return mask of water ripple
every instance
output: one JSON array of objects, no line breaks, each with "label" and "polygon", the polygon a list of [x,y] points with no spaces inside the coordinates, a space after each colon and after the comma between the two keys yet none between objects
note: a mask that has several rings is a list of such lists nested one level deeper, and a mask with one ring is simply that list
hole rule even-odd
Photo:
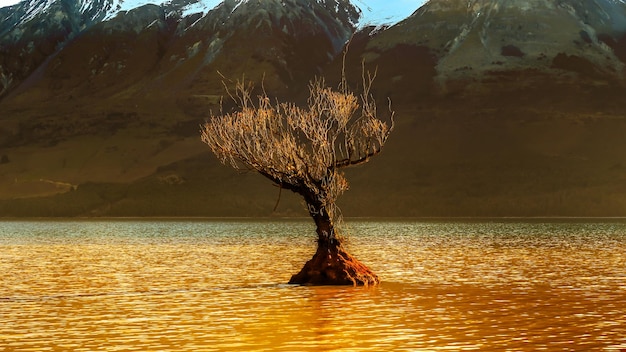
[{"label": "water ripple", "polygon": [[331,287],[303,287],[284,284],[314,252],[313,229],[307,221],[128,221],[0,221],[0,345],[5,351],[198,350],[314,351],[515,350],[584,350],[617,351],[626,349],[624,306],[626,299],[626,225],[619,222],[380,222],[370,221],[350,222],[350,251],[380,274],[384,283],[374,288]]}]

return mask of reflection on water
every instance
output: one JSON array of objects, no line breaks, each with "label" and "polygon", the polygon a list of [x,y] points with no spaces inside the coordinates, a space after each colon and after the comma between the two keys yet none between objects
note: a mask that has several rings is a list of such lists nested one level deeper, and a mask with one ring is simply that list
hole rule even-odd
[{"label": "reflection on water", "polygon": [[269,222],[237,221],[0,221],[0,349],[11,351],[177,350],[182,351],[215,350],[343,350],[579,350],[626,351],[626,224],[619,222],[601,223],[425,222],[350,222],[350,250],[379,274],[384,282],[376,288],[330,287],[297,287],[283,284],[314,254],[314,228],[306,221]]}]

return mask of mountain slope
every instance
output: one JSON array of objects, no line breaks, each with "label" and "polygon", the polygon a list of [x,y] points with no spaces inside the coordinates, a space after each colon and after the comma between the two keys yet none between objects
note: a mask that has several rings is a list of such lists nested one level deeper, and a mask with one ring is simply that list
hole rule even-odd
[{"label": "mountain slope", "polygon": [[[529,69],[545,71],[556,70],[570,71],[567,61],[589,66],[587,75],[622,76],[624,63],[616,52],[608,45],[609,41],[619,40],[626,32],[626,6],[623,2],[614,0],[560,1],[533,0],[527,1],[508,1],[478,0],[474,1],[447,0],[429,2],[410,17],[369,43],[370,50],[383,50],[401,43],[426,47],[438,58],[437,69],[440,80],[481,75],[487,72]],[[579,71],[586,69],[578,67]]]},{"label": "mountain slope", "polygon": [[0,60],[0,97],[25,79],[44,62],[70,40],[93,25],[104,20],[108,12],[113,5],[110,0],[84,1],[58,1],[26,0],[13,6],[0,9]]},{"label": "mountain slope", "polygon": [[[186,15],[187,7],[184,3],[174,11],[172,3],[163,6],[147,5],[86,26],[76,33],[62,26],[64,36],[55,39],[55,47],[34,56],[11,44],[27,45],[39,38],[36,30],[13,41],[3,37],[3,47],[11,54],[1,58],[16,64],[30,60],[34,64],[5,73],[14,66],[3,64],[4,76],[14,78],[0,103],[0,149],[11,161],[0,169],[0,194],[5,198],[42,196],[67,191],[71,186],[88,182],[129,182],[154,173],[157,168],[207,151],[197,137],[198,126],[212,109],[219,109],[220,96],[224,94],[223,77],[235,79],[243,77],[264,83],[264,87],[275,94],[306,89],[306,82],[336,56],[352,32],[358,14],[348,1],[263,0],[259,1],[227,1],[210,11]],[[84,143],[77,152],[78,140]],[[52,40],[42,33],[42,40]]]},{"label": "mountain slope", "polygon": [[[348,216],[626,216],[624,169],[626,162],[626,110],[623,69],[626,58],[625,12],[623,2],[607,0],[512,1],[485,1],[431,0],[406,20],[388,28],[370,28],[354,33],[359,11],[347,1],[257,0],[227,1],[218,7],[210,6],[211,1],[153,4],[125,10],[123,6],[73,22],[52,20],[69,18],[69,10],[51,12],[39,22],[52,25],[51,37],[33,21],[12,28],[0,37],[5,84],[0,107],[0,215],[229,216],[271,215],[279,192],[257,174],[240,175],[218,163],[198,138],[198,128],[211,110],[219,110],[225,84],[244,76],[282,100],[305,101],[308,80],[321,73],[332,86],[339,82],[343,66],[353,88],[361,86],[362,65],[378,74],[372,92],[378,100],[380,114],[387,114],[388,96],[396,113],[396,127],[382,155],[365,167],[348,171],[351,188],[339,203]],[[283,194],[276,215],[305,215],[297,198]],[[237,107],[226,98],[222,107],[226,111]],[[351,38],[344,61],[342,44]]]}]

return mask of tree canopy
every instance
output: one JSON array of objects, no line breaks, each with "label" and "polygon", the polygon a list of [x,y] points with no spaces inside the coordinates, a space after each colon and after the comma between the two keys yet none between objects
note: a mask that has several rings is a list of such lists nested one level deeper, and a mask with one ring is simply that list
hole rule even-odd
[{"label": "tree canopy", "polygon": [[316,79],[309,84],[309,95],[307,107],[302,108],[293,103],[273,102],[265,92],[253,99],[252,84],[243,80],[236,83],[234,94],[229,91],[229,95],[240,105],[240,111],[211,117],[202,129],[202,139],[222,162],[238,169],[253,169],[282,187],[301,194],[309,206],[309,211],[326,211],[331,218],[336,216],[335,201],[348,187],[348,183],[340,169],[365,163],[372,157],[380,153],[393,128],[393,113],[390,108],[390,122],[381,121],[377,116],[376,105],[369,89],[376,75],[363,74],[363,92],[358,96],[350,92],[344,79],[337,90],[327,87],[323,79]]}]

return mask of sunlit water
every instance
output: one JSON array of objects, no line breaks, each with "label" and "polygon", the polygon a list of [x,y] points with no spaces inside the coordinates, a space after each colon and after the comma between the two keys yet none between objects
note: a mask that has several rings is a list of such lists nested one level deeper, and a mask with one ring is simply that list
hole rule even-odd
[{"label": "sunlit water", "polygon": [[547,350],[626,351],[626,222],[487,222],[349,221],[349,245],[351,252],[378,273],[384,283],[374,288],[332,287],[300,287],[285,284],[312,255],[315,249],[313,223],[300,221],[8,221],[0,222],[0,351],[153,351],[164,350],[187,351],[238,350],[329,351]]}]

